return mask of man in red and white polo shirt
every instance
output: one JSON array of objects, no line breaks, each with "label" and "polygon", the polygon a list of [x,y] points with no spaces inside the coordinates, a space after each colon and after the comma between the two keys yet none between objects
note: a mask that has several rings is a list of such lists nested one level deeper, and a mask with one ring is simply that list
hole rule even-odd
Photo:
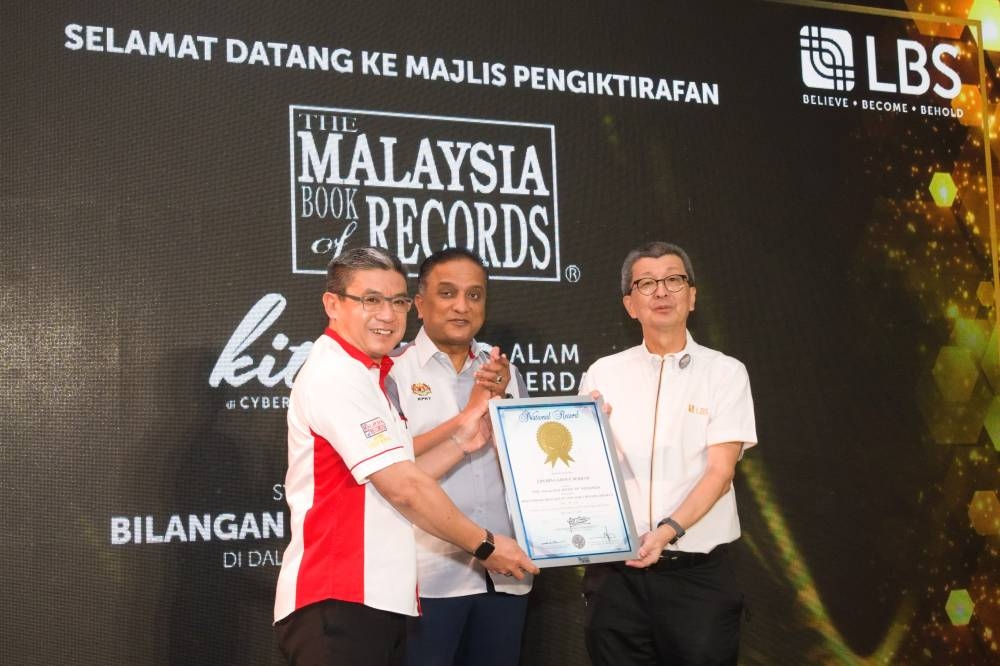
[{"label": "man in red and white polo shirt", "polygon": [[[489,569],[519,577],[538,571],[513,540],[478,526],[460,512],[433,479],[414,465],[412,441],[403,420],[385,392],[385,378],[393,362],[386,355],[401,341],[412,300],[407,294],[405,274],[398,259],[377,248],[360,248],[348,251],[330,263],[323,303],[330,325],[314,345],[295,381],[288,410],[288,469],[285,486],[291,514],[291,542],[284,553],[277,589],[274,616],[281,649],[291,664],[402,664],[406,632],[405,617],[417,615],[416,556],[412,524],[477,556]],[[471,439],[484,436],[477,424],[471,421],[461,436]]]}]

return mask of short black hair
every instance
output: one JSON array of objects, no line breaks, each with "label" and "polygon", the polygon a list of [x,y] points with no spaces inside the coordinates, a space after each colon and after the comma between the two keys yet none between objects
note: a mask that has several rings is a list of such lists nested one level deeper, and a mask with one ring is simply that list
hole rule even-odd
[{"label": "short black hair", "polygon": [[485,280],[488,284],[489,276],[488,271],[481,258],[476,254],[470,250],[460,247],[450,247],[436,252],[427,257],[421,264],[418,270],[417,285],[418,292],[423,293],[426,287],[427,277],[435,266],[451,261],[460,260],[469,260],[477,265],[482,269]]}]

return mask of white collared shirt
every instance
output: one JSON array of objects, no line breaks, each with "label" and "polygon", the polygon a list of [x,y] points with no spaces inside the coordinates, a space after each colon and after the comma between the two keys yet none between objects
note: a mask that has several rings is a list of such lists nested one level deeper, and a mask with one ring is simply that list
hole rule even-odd
[{"label": "white collared shirt", "polygon": [[[456,372],[449,356],[437,348],[422,327],[413,342],[395,355],[390,377],[395,383],[401,410],[407,420],[411,435],[415,437],[430,430],[458,414],[467,403],[474,384],[474,373],[489,357],[490,345],[472,341],[470,353],[460,373]],[[489,441],[481,449],[465,457],[440,479],[441,486],[460,510],[475,522],[497,534],[511,536],[513,532],[504,498],[504,488],[494,446]],[[484,566],[470,554],[415,527],[417,545],[419,593],[421,597],[436,598],[461,596],[482,593],[487,590]],[[531,589],[531,575],[520,581],[500,575],[491,575],[496,591],[524,595]],[[515,397],[528,397],[518,370],[511,364],[511,377],[507,391]],[[443,442],[439,446],[453,446],[453,442]]]},{"label": "white collared shirt", "polygon": [[[643,344],[597,360],[588,370],[581,382],[580,393],[600,392],[612,409],[609,420],[637,530],[641,535],[677,508],[704,474],[709,446],[729,442],[742,442],[745,450],[755,445],[757,439],[749,379],[744,365],[735,359],[697,344],[688,332],[686,346],[682,351],[662,356],[651,353]],[[708,552],[717,545],[733,541],[741,534],[734,493],[730,489],[695,525],[687,526],[687,534],[670,548],[690,552]],[[657,423],[654,443],[654,415]]]}]

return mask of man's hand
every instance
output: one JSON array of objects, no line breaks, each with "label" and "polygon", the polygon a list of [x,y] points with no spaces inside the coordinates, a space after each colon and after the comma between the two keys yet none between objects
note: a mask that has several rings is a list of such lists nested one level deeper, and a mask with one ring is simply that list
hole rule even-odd
[{"label": "man's hand", "polygon": [[492,434],[488,412],[488,404],[486,400],[474,401],[470,401],[457,417],[458,421],[458,428],[451,436],[453,440],[465,454],[471,453],[479,449],[491,438]]},{"label": "man's hand", "polygon": [[490,359],[475,372],[476,385],[488,391],[494,396],[504,396],[507,392],[507,387],[511,378],[509,359],[501,353],[499,347],[493,347],[490,352]]},{"label": "man's hand", "polygon": [[[371,474],[369,478],[377,491],[398,511],[414,524],[432,535],[449,542],[470,553],[474,551],[482,541],[485,530],[473,522],[458,509],[436,481],[419,469],[412,461],[400,461]],[[538,569],[512,539],[498,534],[494,539],[495,550],[484,563],[489,570],[515,576],[521,580],[525,573],[538,573]]]},{"label": "man's hand", "polygon": [[625,561],[625,565],[636,568],[646,568],[658,561],[664,549],[673,535],[672,528],[666,525],[644,534],[640,538],[640,547],[638,551],[638,559]]},{"label": "man's hand", "polygon": [[522,580],[526,573],[538,574],[539,570],[519,547],[515,540],[502,535],[494,535],[495,548],[491,556],[484,561],[484,565],[492,572],[514,577],[518,580]]},{"label": "man's hand", "polygon": [[[610,416],[612,412],[612,407],[608,402],[603,402],[603,411],[606,415]],[[599,400],[602,397],[600,392],[596,390],[590,391],[590,397],[595,400]]]}]

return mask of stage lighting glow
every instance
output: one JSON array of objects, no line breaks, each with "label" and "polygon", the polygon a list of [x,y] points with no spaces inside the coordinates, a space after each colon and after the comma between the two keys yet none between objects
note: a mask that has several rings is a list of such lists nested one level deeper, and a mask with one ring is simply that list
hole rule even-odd
[{"label": "stage lighting glow", "polygon": [[1000,4],[995,0],[976,0],[969,11],[968,18],[981,21],[982,27],[982,47],[989,51],[1000,51]]},{"label": "stage lighting glow", "polygon": [[970,503],[968,513],[973,529],[982,536],[995,535],[1000,535],[1000,501],[995,490],[981,490],[975,492]]},{"label": "stage lighting glow", "polygon": [[951,207],[957,193],[957,188],[950,173],[944,172],[936,172],[930,181],[929,190],[937,206],[944,207]]},{"label": "stage lighting glow", "polygon": [[967,590],[963,589],[957,589],[950,592],[945,605],[945,609],[949,619],[953,625],[962,626],[969,624],[974,611],[975,605]]}]

